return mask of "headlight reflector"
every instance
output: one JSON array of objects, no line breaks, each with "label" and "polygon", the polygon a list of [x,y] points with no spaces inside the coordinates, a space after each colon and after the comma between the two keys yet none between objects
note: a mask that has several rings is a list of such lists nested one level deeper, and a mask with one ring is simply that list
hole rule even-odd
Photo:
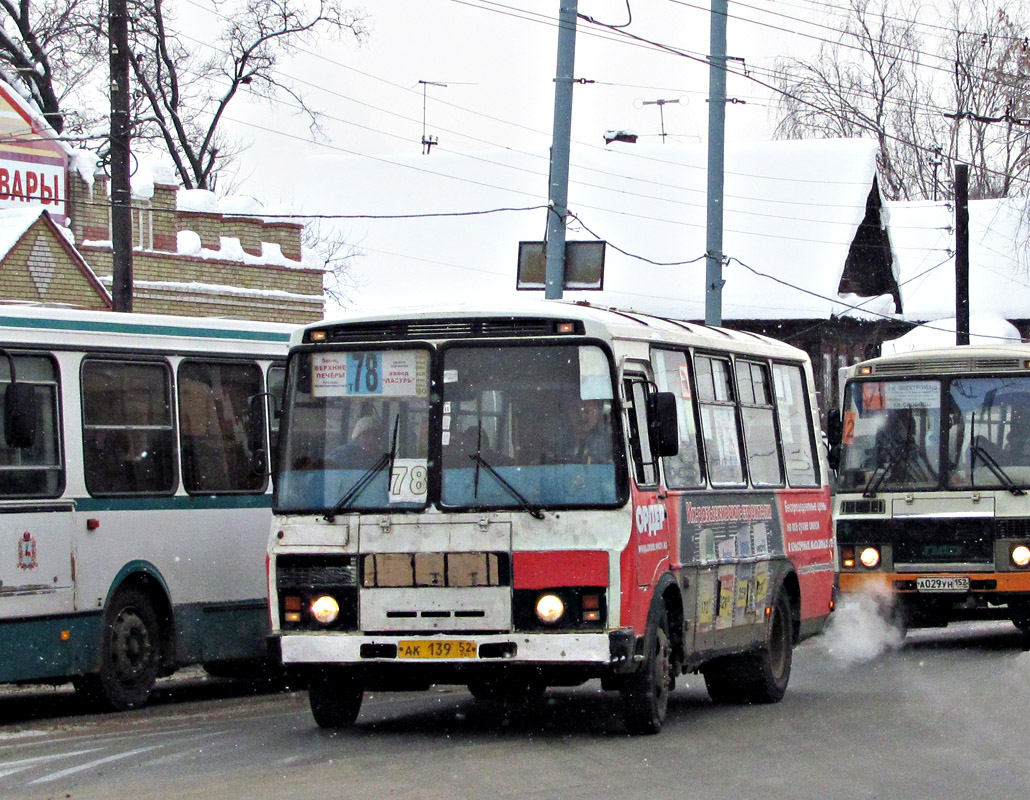
[{"label": "headlight reflector", "polygon": [[340,608],[339,604],[335,598],[329,595],[322,595],[312,602],[310,610],[313,617],[320,623],[324,625],[328,625],[335,621],[339,616]]},{"label": "headlight reflector", "polygon": [[1014,564],[1020,567],[1025,567],[1030,565],[1030,547],[1023,545],[1016,545],[1011,552],[1011,557]]},{"label": "headlight reflector", "polygon": [[874,547],[865,547],[860,554],[860,562],[867,568],[872,569],[879,565],[880,561],[880,553],[878,549]]},{"label": "headlight reflector", "polygon": [[536,613],[539,620],[546,624],[555,624],[565,615],[565,605],[562,599],[555,594],[543,594],[537,601],[536,606]]}]

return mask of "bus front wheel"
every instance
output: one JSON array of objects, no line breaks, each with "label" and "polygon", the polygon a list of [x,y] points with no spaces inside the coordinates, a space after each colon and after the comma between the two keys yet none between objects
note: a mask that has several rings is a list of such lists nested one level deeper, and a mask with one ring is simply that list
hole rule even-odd
[{"label": "bus front wheel", "polygon": [[772,607],[766,641],[759,650],[715,659],[701,668],[711,700],[718,703],[772,703],[780,701],[786,692],[791,670],[793,643],[793,625],[790,600],[786,592],[780,591]]},{"label": "bus front wheel", "polygon": [[151,599],[144,591],[134,587],[125,587],[116,593],[105,615],[101,637],[100,670],[76,680],[76,687],[91,703],[114,710],[126,710],[143,706],[151,695],[161,664],[161,646],[159,621]]},{"label": "bus front wheel", "polygon": [[357,675],[340,668],[322,668],[311,674],[309,682],[309,701],[313,717],[319,727],[329,729],[347,728],[353,725],[359,713],[363,698],[364,689]]},{"label": "bus front wheel", "polygon": [[669,695],[674,683],[672,649],[668,631],[668,622],[664,605],[656,610],[656,621],[646,637],[645,646],[647,650],[644,661],[636,672],[626,676],[620,690],[621,694],[624,721],[628,732],[634,735],[659,733],[666,717]]}]

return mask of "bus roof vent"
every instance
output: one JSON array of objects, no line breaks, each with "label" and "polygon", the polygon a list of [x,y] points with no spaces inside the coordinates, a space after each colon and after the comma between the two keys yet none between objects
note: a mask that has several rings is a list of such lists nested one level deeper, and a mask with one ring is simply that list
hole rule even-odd
[{"label": "bus roof vent", "polygon": [[[391,320],[369,323],[358,322],[333,325],[318,329],[326,331],[325,342],[342,343],[350,342],[512,337],[557,335],[557,325],[564,321],[548,318],[499,317],[495,318],[464,318]],[[582,335],[584,331],[582,322],[575,322],[572,333]]]},{"label": "bus roof vent", "polygon": [[874,369],[874,374],[880,376],[898,376],[949,373],[1024,371],[1024,359],[1009,357],[961,357],[897,361],[877,364]]}]

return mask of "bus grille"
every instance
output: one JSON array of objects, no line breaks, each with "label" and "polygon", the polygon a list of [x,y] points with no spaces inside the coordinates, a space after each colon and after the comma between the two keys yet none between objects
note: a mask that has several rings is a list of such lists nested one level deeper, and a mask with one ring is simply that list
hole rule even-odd
[{"label": "bus grille", "polygon": [[894,564],[994,564],[995,521],[989,518],[911,519],[902,520],[840,520],[837,525],[838,544],[891,544]]},{"label": "bus grille", "polygon": [[356,556],[299,556],[287,555],[278,557],[276,575],[278,589],[298,590],[306,588],[348,586],[358,586],[358,564]]}]

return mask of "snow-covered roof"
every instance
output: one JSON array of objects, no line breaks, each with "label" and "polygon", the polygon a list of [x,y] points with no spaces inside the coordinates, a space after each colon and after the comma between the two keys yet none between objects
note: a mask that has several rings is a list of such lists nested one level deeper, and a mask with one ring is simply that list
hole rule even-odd
[{"label": "snow-covered roof", "polygon": [[[41,206],[28,206],[24,208],[0,210],[0,260],[4,259],[18,243],[29,229],[40,217],[45,211]],[[59,230],[64,230],[57,226]]]},{"label": "snow-covered roof", "polygon": [[[899,338],[882,342],[881,355],[891,355],[920,350],[950,347],[956,345],[956,319],[952,317],[936,320],[917,326]],[[991,315],[971,315],[969,322],[969,340],[971,345],[989,345],[1017,343],[1022,341],[1019,329],[1003,318]]]},{"label": "snow-covered roof", "polygon": [[[969,315],[987,315],[1011,320],[1030,318],[1030,230],[1026,197],[988,200],[972,200],[969,204]],[[955,218],[953,205],[943,202],[890,202],[885,206],[898,273],[905,319],[915,321],[936,320],[955,316]]]},{"label": "snow-covered roof", "polygon": [[[362,308],[513,297],[519,241],[542,241],[546,228],[548,154],[505,150],[460,155],[433,151],[431,156],[364,158],[319,155],[297,165],[295,173],[306,211],[367,217],[339,223],[364,256],[357,263],[366,283],[357,303]],[[836,296],[850,244],[863,217],[875,174],[876,143],[870,140],[819,140],[726,146],[723,252],[730,260],[724,270],[723,319],[826,318],[846,310],[855,299]],[[565,294],[604,304],[684,318],[705,318],[707,152],[703,146],[617,143],[607,147],[576,147],[572,152],[568,206],[574,216],[567,239],[607,240],[604,292]],[[893,311],[891,298],[866,304],[873,311]],[[390,215],[406,215],[405,219],[368,219]]]}]

